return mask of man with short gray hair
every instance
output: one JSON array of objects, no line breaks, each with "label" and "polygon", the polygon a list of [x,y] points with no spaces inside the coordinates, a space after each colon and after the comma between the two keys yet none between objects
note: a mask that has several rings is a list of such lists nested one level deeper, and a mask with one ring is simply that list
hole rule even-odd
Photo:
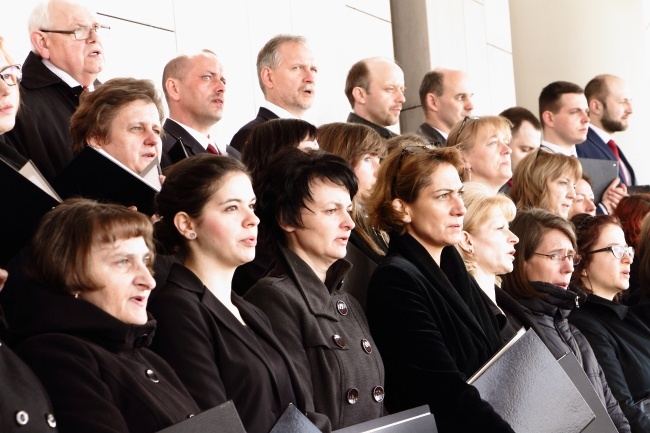
[{"label": "man with short gray hair", "polygon": [[94,14],[81,4],[66,0],[47,0],[35,7],[30,16],[29,23],[30,39],[33,47],[23,65],[23,77],[20,87],[22,102],[21,115],[17,116],[15,127],[5,134],[5,139],[26,158],[31,159],[47,180],[52,181],[61,169],[72,160],[70,128],[70,119],[79,104],[79,96],[84,89],[93,91],[97,76],[104,69],[104,55],[101,36],[109,27],[101,25]]},{"label": "man with short gray hair", "polygon": [[302,118],[307,110],[312,107],[315,93],[316,79],[318,71],[313,53],[309,47],[305,38],[301,36],[283,34],[276,36],[267,42],[257,55],[257,68],[259,83],[265,98],[256,118],[242,127],[232,138],[230,145],[236,149],[241,151],[252,129],[258,125],[272,119],[281,118]]}]

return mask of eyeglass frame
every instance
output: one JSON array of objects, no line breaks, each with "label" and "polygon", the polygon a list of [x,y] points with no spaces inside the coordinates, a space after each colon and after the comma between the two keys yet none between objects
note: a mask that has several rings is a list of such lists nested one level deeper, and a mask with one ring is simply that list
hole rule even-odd
[{"label": "eyeglass frame", "polygon": [[[15,64],[13,65],[9,65],[1,69],[0,70],[0,78],[9,86],[14,86],[18,84],[22,81],[22,72],[20,64]],[[15,79],[15,82],[9,82],[6,77],[10,74],[3,72],[10,68],[12,68],[18,72],[17,74],[11,74]]]},{"label": "eyeglass frame", "polygon": [[[95,32],[95,34],[99,34],[99,29],[111,30],[111,27],[109,26],[99,24],[95,24],[91,26],[80,26],[72,30],[54,30],[40,29],[41,32],[50,33],[66,34],[73,35],[75,40],[82,41],[88,40],[91,36],[91,31]],[[77,32],[83,29],[88,29],[88,36],[81,39],[77,37]]]},{"label": "eyeglass frame", "polygon": [[[583,253],[586,255],[601,252],[610,251],[615,258],[621,260],[624,256],[626,252],[633,261],[635,254],[635,249],[631,246],[625,246],[618,244],[616,245],[612,245],[602,248]],[[615,248],[619,248],[624,252],[618,258],[614,250]]]},{"label": "eyeglass frame", "polygon": [[475,121],[480,119],[480,116],[465,116],[456,135],[455,140],[456,141],[455,146],[458,147],[459,145],[459,141],[461,134],[463,131],[466,125],[468,120]]},{"label": "eyeglass frame", "polygon": [[539,253],[536,252],[532,254],[546,257],[554,262],[561,263],[565,260],[570,258],[571,263],[574,265],[578,265],[582,260],[582,256],[576,253],[563,255],[558,253],[553,253],[549,254]]},{"label": "eyeglass frame", "polygon": [[[406,153],[410,153],[414,154],[423,153],[436,149],[436,146],[429,144],[425,145],[419,145],[407,146],[402,149],[399,157],[395,171],[393,175],[392,185],[391,186],[394,197],[397,197],[396,188],[397,179],[401,166],[403,157]],[[419,149],[418,152],[414,150]]]}]

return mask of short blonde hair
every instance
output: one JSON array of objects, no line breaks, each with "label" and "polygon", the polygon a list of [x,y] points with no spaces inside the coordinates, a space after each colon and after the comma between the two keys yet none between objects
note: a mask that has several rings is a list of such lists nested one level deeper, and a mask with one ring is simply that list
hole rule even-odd
[{"label": "short blonde hair", "polygon": [[[394,149],[381,164],[376,184],[366,206],[368,211],[371,226],[385,231],[390,234],[403,234],[405,230],[405,224],[403,220],[403,211],[399,211],[394,208],[392,203],[397,197],[407,203],[412,203],[418,198],[420,191],[430,184],[430,176],[441,166],[445,164],[452,165],[460,175],[463,166],[459,151],[454,148],[437,148],[430,146],[409,146],[404,143],[405,147]],[[420,152],[412,152],[413,147],[424,150]]]},{"label": "short blonde hair", "polygon": [[[467,210],[463,222],[463,230],[467,232],[471,235],[484,225],[493,209],[499,209],[509,223],[515,218],[516,213],[516,209],[515,205],[511,199],[502,193],[495,195],[485,184],[478,182],[465,182],[463,190],[463,199]],[[473,257],[457,245],[456,246],[464,261],[469,272],[473,274],[476,270],[476,262]]]},{"label": "short blonde hair", "polygon": [[582,178],[582,169],[578,159],[548,150],[541,147],[538,151],[531,153],[520,161],[513,174],[512,185],[509,195],[519,210],[537,207],[547,209],[546,200],[548,196],[548,189],[547,180],[556,180],[567,173],[574,176],[575,182]]}]

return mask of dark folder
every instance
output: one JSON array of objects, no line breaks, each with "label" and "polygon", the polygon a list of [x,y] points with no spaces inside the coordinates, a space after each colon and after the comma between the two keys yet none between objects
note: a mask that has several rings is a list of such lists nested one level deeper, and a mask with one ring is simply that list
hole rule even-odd
[{"label": "dark folder", "polygon": [[126,206],[136,206],[139,212],[149,215],[155,214],[154,203],[154,196],[160,189],[149,183],[140,175],[130,170],[102,151],[87,146],[59,173],[52,185],[63,198],[78,197],[91,198],[99,201],[116,203]]},{"label": "dark folder", "polygon": [[579,158],[584,173],[588,175],[592,182],[592,190],[593,190],[596,203],[600,203],[604,192],[612,181],[618,177],[618,165],[617,161],[587,158]]},{"label": "dark folder", "polygon": [[227,402],[199,414],[165,429],[159,431],[158,433],[246,433],[234,405],[231,400]]},{"label": "dark folder", "polygon": [[594,389],[585,372],[578,362],[573,353],[568,353],[558,360],[559,363],[583,397],[595,415],[597,417],[583,431],[583,433],[616,433],[617,429],[609,416],[607,410],[599,398]]},{"label": "dark folder", "polygon": [[414,408],[361,423],[334,431],[333,433],[368,433],[373,432],[390,433],[437,433],[437,429],[434,417],[430,412],[428,405],[418,407]]},{"label": "dark folder", "polygon": [[321,433],[319,429],[301,412],[292,404],[289,405],[280,418],[276,423],[269,433]]},{"label": "dark folder", "polygon": [[13,163],[0,157],[0,182],[3,186],[2,191],[2,202],[6,204],[0,215],[0,266],[6,265],[30,240],[42,216],[62,201],[49,184],[36,168],[30,160],[23,167],[17,168]]},{"label": "dark folder", "polygon": [[184,159],[190,157],[181,138],[178,138],[175,143],[170,149],[167,153],[170,159],[174,164]]},{"label": "dark folder", "polygon": [[517,432],[556,433],[579,433],[596,417],[558,362],[532,329],[518,334],[519,338],[499,352],[486,364],[488,368],[479,370],[480,374],[474,375],[468,382],[477,388],[482,398],[491,404],[495,411]]}]

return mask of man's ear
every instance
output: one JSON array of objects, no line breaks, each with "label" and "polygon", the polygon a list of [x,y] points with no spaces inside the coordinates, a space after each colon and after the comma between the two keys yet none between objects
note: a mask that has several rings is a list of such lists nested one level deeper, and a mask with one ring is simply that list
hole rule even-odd
[{"label": "man's ear", "polygon": [[86,143],[90,146],[94,148],[100,148],[104,145],[105,141],[104,139],[100,137],[96,134],[92,133],[93,134],[89,134],[86,138]]},{"label": "man's ear", "polygon": [[426,95],[426,99],[427,109],[430,111],[438,112],[439,110],[439,100],[437,96],[433,93],[429,93]]},{"label": "man's ear", "polygon": [[589,109],[592,114],[599,116],[601,115],[603,107],[602,103],[596,99],[592,99],[589,103]]},{"label": "man's ear", "polygon": [[551,127],[554,127],[554,116],[552,112],[548,110],[542,113],[542,119],[543,123]]},{"label": "man's ear", "polygon": [[365,104],[366,102],[366,96],[367,94],[365,90],[361,87],[356,87],[352,90],[352,94],[356,102],[361,104]]},{"label": "man's ear", "polygon": [[33,45],[38,53],[43,59],[48,59],[49,61],[50,56],[47,37],[43,32],[39,31],[33,31],[30,35],[30,39]]},{"label": "man's ear", "polygon": [[[187,239],[196,239],[196,225],[193,219],[185,212],[178,212],[174,217],[173,223],[176,228],[183,237]],[[190,236],[194,233],[194,237]]]},{"label": "man's ear", "polygon": [[169,98],[175,101],[179,101],[180,99],[179,88],[179,84],[177,80],[173,78],[168,78],[166,82],[165,83],[165,88]]},{"label": "man's ear", "polygon": [[272,89],[274,86],[274,76],[273,71],[272,69],[268,67],[264,67],[261,71],[260,73],[260,77],[263,84],[267,89]]}]

